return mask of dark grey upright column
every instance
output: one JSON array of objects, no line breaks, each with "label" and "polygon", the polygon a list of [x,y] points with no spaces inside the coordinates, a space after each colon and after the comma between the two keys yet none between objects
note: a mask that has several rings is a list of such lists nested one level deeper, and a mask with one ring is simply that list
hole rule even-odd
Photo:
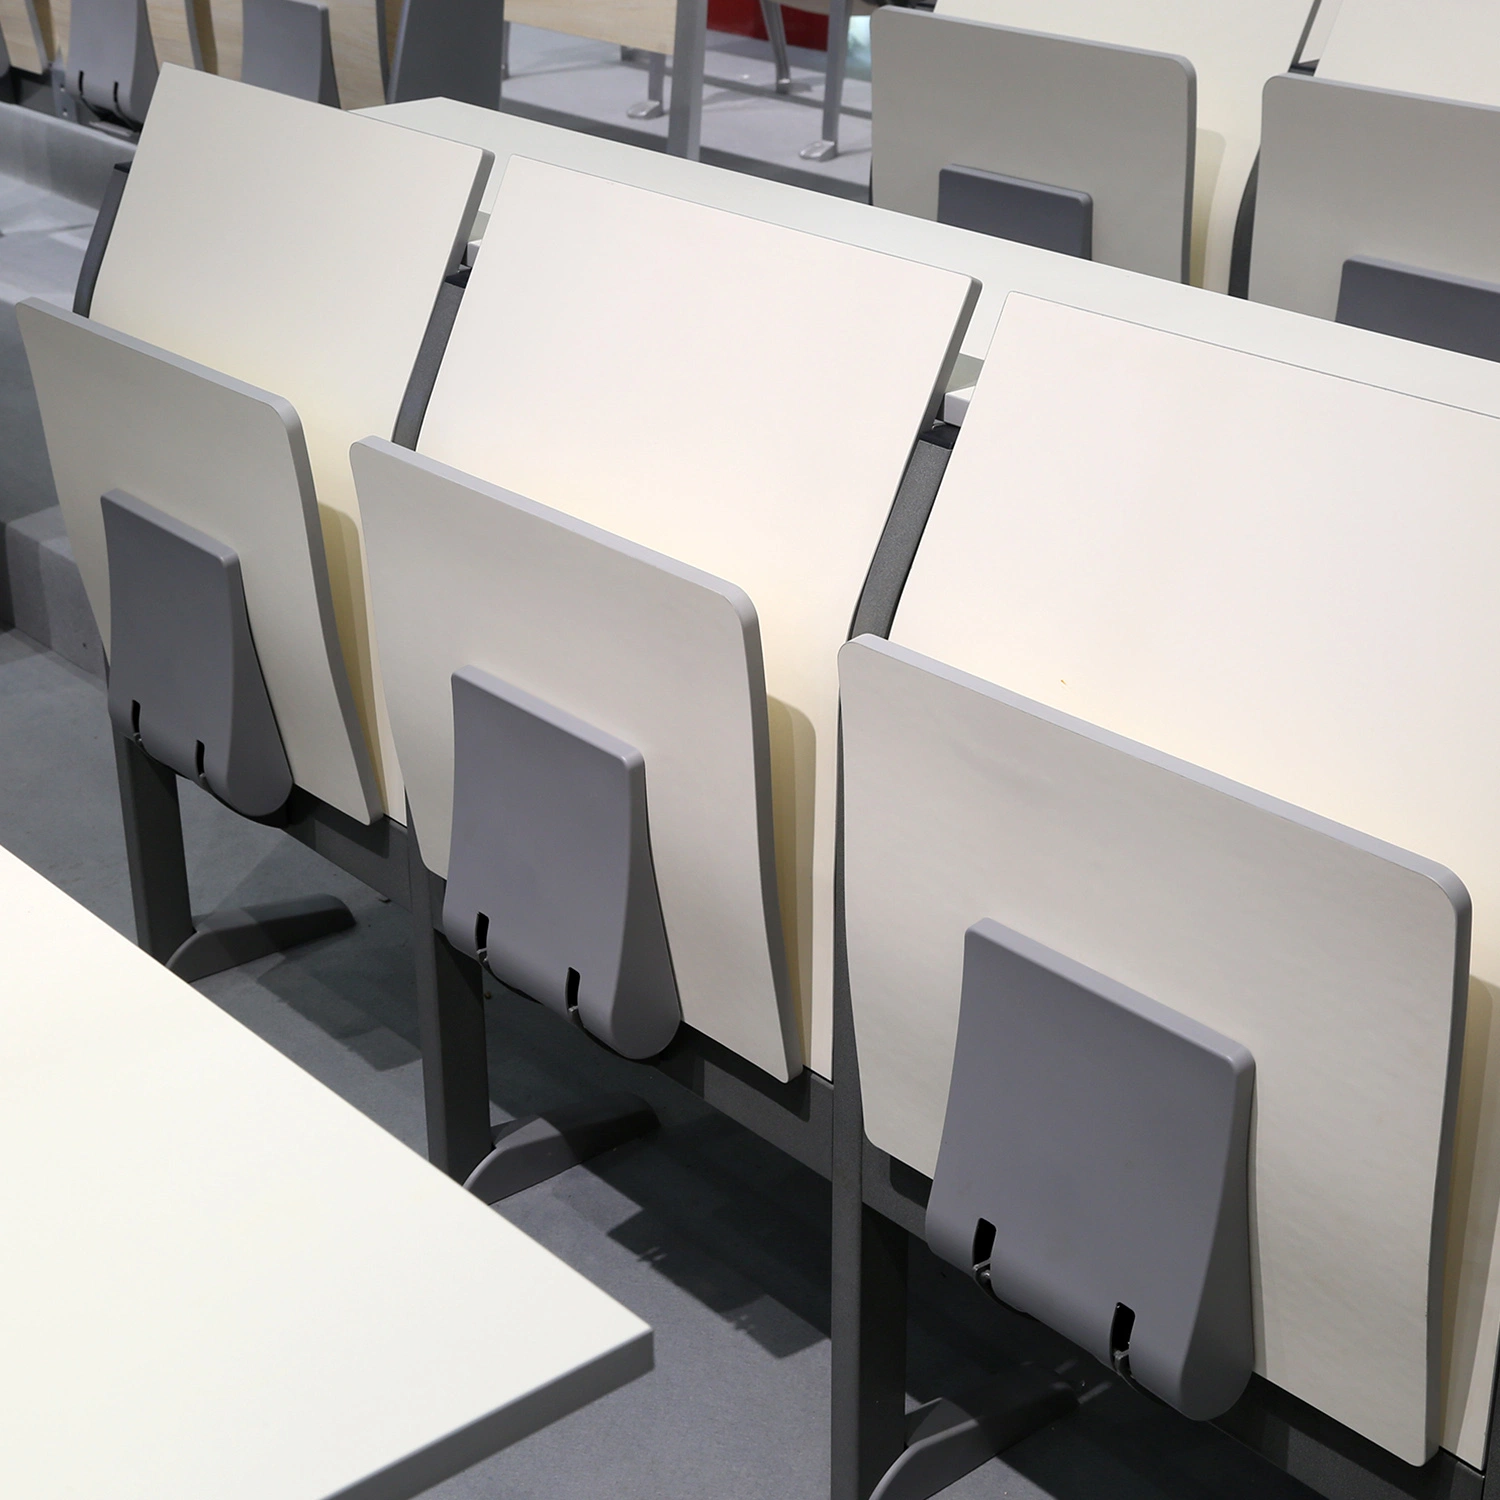
[{"label": "dark grey upright column", "polygon": [[831,1386],[831,1500],[866,1500],[905,1449],[906,1281],[908,1245],[906,1231],[863,1203],[864,1132],[843,917],[842,798],[840,793],[836,863],[833,1046],[834,1073],[832,1191]]},{"label": "dark grey upright column", "polygon": [[[456,952],[437,928],[441,908],[434,900],[433,877],[424,865],[414,831],[408,839],[412,924],[429,1161],[462,1183],[492,1149],[482,977],[478,963]],[[407,828],[414,827],[408,807]]]},{"label": "dark grey upright column", "polygon": [[114,740],[137,944],[164,964],[194,933],[175,771],[152,758],[134,739],[116,730]]}]

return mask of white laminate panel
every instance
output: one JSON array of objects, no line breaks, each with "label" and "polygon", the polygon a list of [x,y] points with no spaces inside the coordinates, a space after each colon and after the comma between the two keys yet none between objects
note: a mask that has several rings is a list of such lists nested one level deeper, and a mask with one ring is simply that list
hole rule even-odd
[{"label": "white laminate panel", "polygon": [[282,397],[296,409],[306,440],[322,519],[339,634],[388,813],[403,817],[401,782],[389,741],[364,588],[360,535],[347,448],[361,436],[390,433],[443,275],[458,261],[488,163],[480,150],[189,70],[164,68],[98,278],[91,314],[99,322]]},{"label": "white laminate panel", "polygon": [[[782,1081],[801,1069],[801,1047],[785,962],[775,870],[766,694],[755,611],[739,589],[388,443],[372,440],[353,449],[393,731],[405,765],[453,766],[452,675],[476,665],[635,746],[645,759],[652,857],[684,1020]],[[447,778],[410,776],[413,818],[429,861],[430,830],[453,826],[452,771]]]},{"label": "white laminate panel", "polygon": [[1500,283],[1500,201],[1489,187],[1500,177],[1500,108],[1327,81],[1320,76],[1285,75],[1267,83],[1250,287],[1252,298],[1326,318],[1336,314],[1344,262],[1352,256],[1380,259],[1450,275]]},{"label": "white laminate panel", "polygon": [[507,21],[668,55],[674,51],[677,0],[510,0],[505,13]]},{"label": "white laminate panel", "polygon": [[0,1494],[36,1500],[108,1495],[113,1500],[317,1500],[409,1497],[651,1368],[651,1333],[644,1323],[6,852],[0,851],[0,944],[7,981],[0,1017],[0,1141],[5,1142],[6,1228],[0,1239],[0,1277],[12,1291],[0,1306]]},{"label": "white laminate panel", "polygon": [[[1009,301],[896,617],[892,640],[1023,695],[1440,862],[1461,876],[1474,897],[1473,974],[1484,987],[1500,984],[1500,809],[1491,793],[1491,748],[1500,736],[1500,674],[1487,647],[1500,629],[1493,579],[1500,543],[1492,477],[1500,463],[1500,421],[1453,406],[1018,296]],[[1470,1462],[1481,1461],[1500,1302],[1500,1264],[1490,1267],[1500,1155],[1493,1137],[1479,1139],[1471,1183],[1455,1193],[1455,1222],[1467,1221],[1455,1298],[1484,1308],[1471,1368],[1450,1367],[1442,1442]],[[942,1097],[932,1092],[917,1115],[889,1121],[891,1145],[927,1161],[941,1121]],[[1462,1108],[1470,1119],[1493,1112],[1500,1074],[1482,1060],[1470,1070]],[[1449,355],[1456,376],[1484,364]],[[882,1111],[866,1094],[867,1119]]]},{"label": "white laminate panel", "polygon": [[1500,412],[1500,365],[1325,323],[1110,267],[1061,256],[906,215],[453,101],[430,99],[368,111],[377,118],[480,145],[497,159],[482,207],[488,214],[510,154],[526,156],[970,275],[981,281],[981,292],[962,344],[964,356],[983,359],[1007,294],[1015,289],[1238,347],[1400,387],[1433,398]]},{"label": "white laminate panel", "polygon": [[1412,1463],[1431,1456],[1437,1433],[1442,1232],[1440,1184],[1446,1174],[1467,972],[1468,895],[1448,872],[870,636],[841,652],[846,874],[851,972],[867,1130],[878,1146],[887,1142],[897,1113],[922,1123],[924,1171],[932,1172],[939,1142],[928,1134],[928,1101],[945,1090],[952,1063],[965,930],[990,917],[1237,1040],[1255,1056],[1251,1255],[1257,1370]]},{"label": "white laminate panel", "polygon": [[1144,0],[939,0],[938,14],[1182,55],[1194,66],[1197,82],[1198,131],[1194,199],[1193,282],[1221,291],[1227,287],[1235,223],[1259,141],[1261,89],[1267,78],[1287,70],[1295,59],[1313,0]]},{"label": "white laminate panel", "polygon": [[1323,78],[1500,107],[1500,9],[1490,0],[1343,0],[1319,58],[1317,75]]},{"label": "white laminate panel", "polygon": [[961,165],[1091,194],[1093,260],[1175,280],[1187,280],[1195,119],[1192,67],[1179,57],[886,6],[872,20],[873,91],[872,197],[879,206],[927,218],[937,217],[940,171],[949,165]]},{"label": "white laminate panel", "polygon": [[339,647],[306,448],[295,413],[285,401],[32,298],[17,308],[65,523],[107,654],[111,646],[109,577],[100,496],[118,488],[215,537],[238,553],[255,647],[296,784],[364,823],[379,815],[380,800]]},{"label": "white laminate panel", "polygon": [[[781,900],[797,916],[787,935],[806,1057],[820,1073],[830,1068],[831,897],[836,741],[836,648],[842,642],[915,438],[939,398],[976,293],[970,278],[513,156],[436,382],[419,443],[423,453],[726,580],[744,590],[759,616],[768,689],[781,869],[796,885]],[[415,809],[451,778],[451,766],[400,750]],[[447,827],[419,827],[428,866],[447,870]],[[724,287],[757,287],[754,338]]]}]

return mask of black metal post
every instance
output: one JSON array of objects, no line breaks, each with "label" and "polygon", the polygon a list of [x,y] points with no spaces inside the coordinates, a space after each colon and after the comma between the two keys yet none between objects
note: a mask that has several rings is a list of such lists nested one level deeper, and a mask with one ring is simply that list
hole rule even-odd
[{"label": "black metal post", "polygon": [[122,815],[138,945],[164,963],[194,934],[181,820],[176,773],[153,758],[131,738],[115,732],[114,736]]},{"label": "black metal post", "polygon": [[[429,1160],[449,1175],[463,1182],[492,1149],[482,971],[475,961],[457,952],[438,929],[440,914],[434,899],[434,881],[422,861],[415,835],[408,837],[412,923]],[[409,807],[406,826],[412,826]]]},{"label": "black metal post", "polygon": [[840,793],[835,880],[835,922],[833,1044],[834,1063],[832,1185],[831,1412],[831,1500],[866,1500],[905,1447],[905,1389],[908,1245],[906,1231],[865,1205],[863,1183],[864,1134],[843,917],[842,798]]}]

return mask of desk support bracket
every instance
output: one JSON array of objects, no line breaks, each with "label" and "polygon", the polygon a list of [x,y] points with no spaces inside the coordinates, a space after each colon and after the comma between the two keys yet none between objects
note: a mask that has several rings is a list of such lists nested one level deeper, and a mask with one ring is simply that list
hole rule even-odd
[{"label": "desk support bracket", "polygon": [[491,1204],[651,1131],[659,1123],[647,1103],[631,1095],[604,1095],[583,1105],[550,1110],[492,1128],[490,1118],[487,1034],[484,1004],[493,983],[475,958],[453,946],[441,929],[445,883],[426,869],[415,836],[409,840],[411,906],[416,953],[417,991],[429,1161]]},{"label": "desk support bracket", "polygon": [[354,926],[354,917],[345,903],[331,896],[317,895],[218,911],[196,919],[191,910],[176,772],[151,757],[134,738],[116,732],[114,739],[132,897],[138,945],[189,983]]},{"label": "desk support bracket", "polygon": [[195,922],[191,909],[176,776],[189,776],[234,810],[254,819],[273,819],[284,810],[294,785],[250,632],[238,559],[232,550],[129,495],[113,491],[102,500],[111,587],[109,710],[115,733],[121,799],[139,943],[181,977],[193,981],[354,925],[345,903],[323,895],[219,912]]},{"label": "desk support bracket", "polygon": [[645,761],[632,746],[476,667],[465,667],[453,675],[454,783],[451,853],[441,921],[449,941],[507,985],[556,1011],[623,1056],[638,1060],[660,1053],[682,1021],[649,843]]},{"label": "desk support bracket", "polygon": [[1076,1395],[1055,1373],[1023,1364],[996,1375],[964,1397],[940,1398],[915,1409],[907,1418],[906,1448],[874,1489],[870,1500],[928,1500],[995,1456],[1076,1407]]}]

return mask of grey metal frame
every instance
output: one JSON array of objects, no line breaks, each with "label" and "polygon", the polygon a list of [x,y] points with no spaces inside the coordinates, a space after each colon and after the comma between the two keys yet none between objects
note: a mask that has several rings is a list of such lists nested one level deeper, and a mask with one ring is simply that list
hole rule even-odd
[{"label": "grey metal frame", "polygon": [[[829,0],[829,25],[821,131],[821,137],[799,151],[800,158],[820,162],[833,159],[838,153],[843,88],[846,73],[850,0]],[[775,91],[781,95],[791,92],[791,76],[784,21],[781,11],[782,0],[760,0],[760,9],[772,49],[775,71]]]},{"label": "grey metal frame", "polygon": [[677,0],[668,120],[667,151],[694,161],[700,158],[707,19],[707,0]]},{"label": "grey metal frame", "polygon": [[[158,65],[144,0],[75,0],[71,13],[66,58],[63,68],[63,87],[74,106],[82,106],[97,115],[116,118],[132,129],[139,129],[144,120],[158,75]],[[104,73],[103,88],[88,81]]]}]

